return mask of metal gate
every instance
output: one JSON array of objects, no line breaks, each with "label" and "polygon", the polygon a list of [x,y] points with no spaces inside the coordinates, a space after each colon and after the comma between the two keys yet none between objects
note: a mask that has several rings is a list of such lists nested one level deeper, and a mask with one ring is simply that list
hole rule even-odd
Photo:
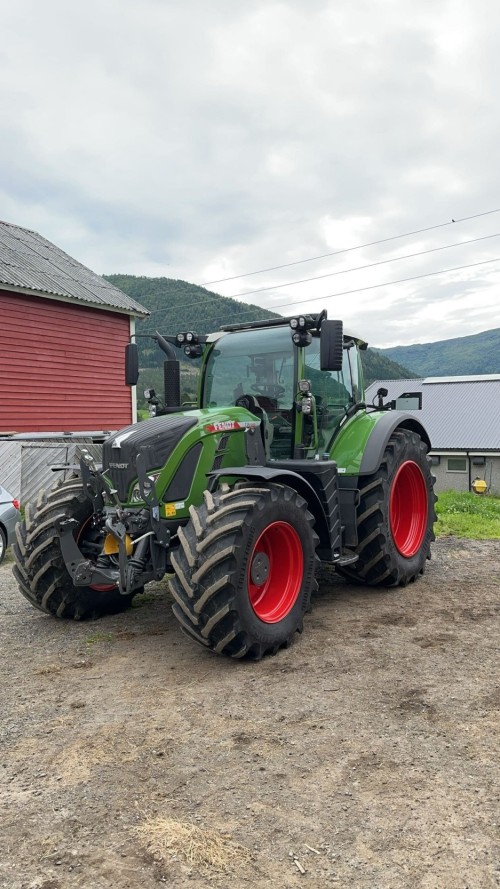
[{"label": "metal gate", "polygon": [[108,435],[103,433],[45,434],[32,433],[0,438],[0,484],[5,488],[24,505],[35,497],[40,489],[50,487],[58,476],[51,467],[62,464],[74,464],[78,462],[78,449],[85,446],[98,463],[102,458],[102,443]]}]

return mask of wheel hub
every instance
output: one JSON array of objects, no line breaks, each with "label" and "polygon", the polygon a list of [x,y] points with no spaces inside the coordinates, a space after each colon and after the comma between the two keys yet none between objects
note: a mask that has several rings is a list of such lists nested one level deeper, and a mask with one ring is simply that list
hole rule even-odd
[{"label": "wheel hub", "polygon": [[298,598],[302,583],[304,568],[304,560],[301,540],[295,528],[287,522],[279,520],[268,525],[260,534],[248,563],[247,574],[248,589],[251,606],[259,619],[265,623],[278,623],[290,613]]},{"label": "wheel hub", "polygon": [[255,585],[260,586],[264,583],[269,575],[270,565],[269,557],[263,552],[259,552],[254,555],[251,567],[251,580]]},{"label": "wheel hub", "polygon": [[425,480],[421,469],[415,461],[409,460],[402,463],[398,469],[392,483],[389,505],[389,517],[392,536],[397,549],[403,557],[410,558],[418,552],[425,536],[427,526],[428,498]]}]

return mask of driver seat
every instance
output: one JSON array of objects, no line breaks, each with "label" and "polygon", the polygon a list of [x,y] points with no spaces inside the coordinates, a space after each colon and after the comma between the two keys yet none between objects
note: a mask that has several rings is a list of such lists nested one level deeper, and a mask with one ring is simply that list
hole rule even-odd
[{"label": "driver seat", "polygon": [[272,412],[278,410],[278,406],[277,399],[272,398],[268,396],[257,393],[257,396],[253,396],[258,402],[259,407],[267,412]]},{"label": "driver seat", "polygon": [[260,401],[266,399],[263,395],[258,398],[251,394],[243,394],[236,399],[235,404],[237,406],[243,407],[256,416],[260,421],[260,429],[265,451],[266,460],[269,460],[271,455],[270,452],[274,432],[274,428],[268,417],[267,413]]}]

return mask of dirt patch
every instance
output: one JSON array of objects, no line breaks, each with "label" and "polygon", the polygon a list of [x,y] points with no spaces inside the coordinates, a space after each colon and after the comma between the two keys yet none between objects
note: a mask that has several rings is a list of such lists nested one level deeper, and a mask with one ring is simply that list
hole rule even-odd
[{"label": "dirt patch", "polygon": [[173,618],[163,584],[154,585],[129,613],[92,623],[60,623],[32,609],[18,593],[7,562],[0,567],[1,714],[0,886],[4,889],[128,889],[166,885],[183,887],[348,887],[352,889],[485,889],[500,886],[499,801],[498,792],[500,541],[470,542],[450,538],[437,541],[426,575],[407,589],[370,591],[330,576],[323,585],[302,634],[291,648],[257,664],[235,662],[212,655],[182,635]]}]

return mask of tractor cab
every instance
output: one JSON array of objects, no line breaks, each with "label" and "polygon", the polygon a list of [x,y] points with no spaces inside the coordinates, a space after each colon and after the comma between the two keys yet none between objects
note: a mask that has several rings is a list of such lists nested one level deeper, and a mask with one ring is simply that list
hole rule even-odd
[{"label": "tractor cab", "polygon": [[[157,334],[153,337],[167,356],[164,368],[165,402],[161,405],[154,389],[145,392],[153,416],[189,409],[214,409],[244,407],[259,419],[267,460],[312,459],[330,451],[334,439],[345,421],[364,406],[362,372],[358,349],[367,347],[363,341],[344,335],[341,321],[327,320],[325,312],[318,314],[229,325],[212,334],[200,336],[193,332],[183,332],[171,337]],[[180,380],[180,363],[177,359],[179,349],[183,352],[183,368],[187,359],[201,359],[197,400],[187,403],[182,396],[183,386]],[[136,383],[138,368],[136,345],[131,343],[132,355],[127,357],[127,382]]]},{"label": "tractor cab", "polygon": [[230,330],[214,342],[204,366],[201,383],[201,406],[209,409],[238,405],[246,408],[260,419],[267,459],[310,458],[330,450],[332,440],[343,422],[362,401],[363,384],[357,342],[343,336],[341,363],[337,360],[335,369],[322,368],[321,330],[312,329],[303,345],[294,343],[290,326],[283,326]]}]

